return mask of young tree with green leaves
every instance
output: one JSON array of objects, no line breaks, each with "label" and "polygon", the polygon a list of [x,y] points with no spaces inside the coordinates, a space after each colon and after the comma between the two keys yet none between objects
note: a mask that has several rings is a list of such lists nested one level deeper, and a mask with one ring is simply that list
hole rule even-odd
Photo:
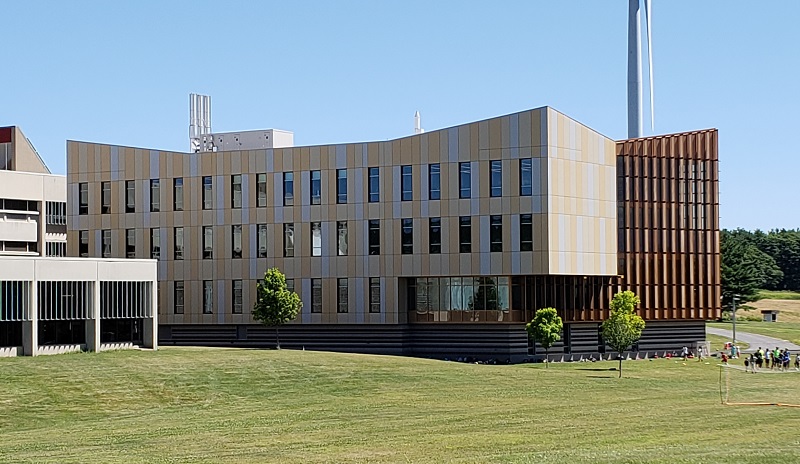
[{"label": "young tree with green leaves", "polygon": [[622,358],[623,352],[636,342],[640,338],[645,325],[644,320],[635,313],[635,308],[640,302],[640,298],[630,291],[624,291],[615,294],[610,304],[610,316],[602,324],[602,336],[606,343],[614,350],[618,352],[619,358],[619,375],[620,379],[622,375]]},{"label": "young tree with green leaves", "polygon": [[561,334],[563,327],[562,319],[558,316],[556,308],[544,308],[538,310],[535,314],[533,320],[526,325],[526,330],[530,338],[538,342],[546,350],[546,360],[549,354],[549,350],[555,342],[561,339]]},{"label": "young tree with green leaves", "polygon": [[276,335],[276,349],[280,349],[280,342],[278,329],[280,325],[290,322],[296,318],[302,306],[299,296],[294,292],[287,290],[285,275],[277,268],[271,268],[265,272],[264,278],[257,283],[257,299],[254,305],[253,312],[254,319],[269,327],[274,327]]}]

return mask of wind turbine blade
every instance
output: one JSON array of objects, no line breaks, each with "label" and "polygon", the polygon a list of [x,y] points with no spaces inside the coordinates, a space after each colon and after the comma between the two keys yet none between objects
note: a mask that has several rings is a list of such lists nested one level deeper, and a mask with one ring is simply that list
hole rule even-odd
[{"label": "wind turbine blade", "polygon": [[651,0],[645,0],[644,7],[645,5],[646,27],[648,54],[648,64],[649,86],[650,99],[651,121],[651,130],[654,130],[654,103],[653,80],[653,60],[652,53],[651,30]]}]

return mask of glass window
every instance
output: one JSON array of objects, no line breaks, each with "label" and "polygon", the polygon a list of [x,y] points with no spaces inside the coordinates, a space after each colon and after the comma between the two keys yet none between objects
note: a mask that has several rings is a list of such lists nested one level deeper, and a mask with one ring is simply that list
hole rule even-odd
[{"label": "glass window", "polygon": [[381,293],[380,278],[374,277],[369,279],[369,313],[381,313]]},{"label": "glass window", "polygon": [[126,213],[131,213],[135,212],[135,181],[126,181]]},{"label": "glass window", "polygon": [[295,284],[294,279],[286,279],[286,290],[290,292],[295,293]]},{"label": "glass window", "polygon": [[109,214],[111,211],[111,182],[101,182],[101,214]]},{"label": "glass window", "polygon": [[491,215],[490,218],[490,252],[502,252],[502,215]]},{"label": "glass window", "polygon": [[241,314],[243,306],[243,293],[242,280],[233,280],[232,285],[233,294],[232,303],[232,314]]},{"label": "glass window", "polygon": [[322,241],[321,222],[311,222],[311,238],[312,256],[322,256]]},{"label": "glass window", "polygon": [[311,297],[312,300],[311,305],[311,313],[322,313],[322,283],[321,279],[317,278],[315,279],[311,279],[311,290],[312,288]]},{"label": "glass window", "polygon": [[239,173],[239,175],[231,175],[231,207],[234,209],[240,209],[242,206],[242,177]]},{"label": "glass window", "polygon": [[440,164],[429,164],[429,200],[439,200],[441,191],[440,182]]},{"label": "glass window", "polygon": [[150,179],[150,212],[160,212],[160,179]]},{"label": "glass window", "polygon": [[369,255],[380,255],[380,220],[369,220],[368,241],[369,239]]},{"label": "glass window", "polygon": [[242,257],[242,225],[232,225],[232,258],[237,259]]},{"label": "glass window", "polygon": [[135,229],[126,229],[126,258],[136,258],[135,235]]},{"label": "glass window", "polygon": [[174,211],[183,211],[184,202],[183,187],[183,178],[174,178],[173,181],[173,207]]},{"label": "glass window", "polygon": [[257,227],[257,237],[258,257],[263,258],[267,257],[268,244],[267,246],[267,224],[259,224]]},{"label": "glass window", "polygon": [[368,202],[379,202],[380,181],[379,176],[379,167],[370,167],[368,171],[369,179],[368,178],[369,195]]},{"label": "glass window", "polygon": [[256,203],[257,207],[267,207],[267,173],[257,173]]},{"label": "glass window", "polygon": [[498,160],[490,161],[490,197],[502,197],[502,161]]},{"label": "glass window", "polygon": [[520,171],[519,175],[520,179],[520,196],[532,196],[532,159],[530,158],[519,159],[519,165]]},{"label": "glass window", "polygon": [[294,257],[294,223],[285,223],[284,226],[284,257]]},{"label": "glass window", "polygon": [[106,258],[111,257],[111,230],[102,230],[102,257]]},{"label": "glass window", "polygon": [[184,246],[183,233],[183,227],[176,227],[174,230],[174,260],[183,260],[183,250]]},{"label": "glass window", "polygon": [[441,218],[429,218],[429,254],[441,254]]},{"label": "glass window", "polygon": [[293,197],[294,187],[293,176],[293,172],[283,172],[283,189],[284,197],[283,202],[284,206],[293,206]]},{"label": "glass window", "polygon": [[213,259],[213,226],[203,226],[203,259]]},{"label": "glass window", "polygon": [[203,184],[202,189],[203,210],[213,209],[213,205],[212,176],[204,176],[202,179]]},{"label": "glass window", "polygon": [[213,314],[213,282],[210,280],[203,280],[203,314]]},{"label": "glass window", "polygon": [[532,214],[521,214],[520,217],[520,230],[519,234],[520,238],[520,251],[533,251],[532,241],[533,243],[532,224]]},{"label": "glass window", "polygon": [[174,281],[174,314],[184,314],[184,281]]},{"label": "glass window", "polygon": [[471,164],[468,162],[459,162],[459,191],[460,189],[459,197],[463,199],[466,198],[471,198]]},{"label": "glass window", "polygon": [[337,221],[337,240],[338,256],[348,256],[348,225],[347,221]]},{"label": "glass window", "polygon": [[151,259],[160,259],[160,229],[156,228],[151,228],[150,232],[151,252]]},{"label": "glass window", "polygon": [[312,170],[310,174],[311,183],[310,200],[311,205],[317,205],[321,204],[321,171],[317,170]]},{"label": "glass window", "polygon": [[337,278],[337,313],[346,313],[349,311],[348,304],[348,278]]},{"label": "glass window", "polygon": [[471,217],[460,217],[459,239],[460,241],[460,253],[471,253]]},{"label": "glass window", "polygon": [[401,168],[401,201],[411,201],[413,197],[413,192],[412,183],[413,179],[412,174],[412,165],[402,165]]},{"label": "glass window", "polygon": [[86,230],[81,230],[79,233],[79,257],[89,257],[89,232]]},{"label": "glass window", "polygon": [[347,169],[336,169],[337,177],[337,184],[336,188],[337,198],[337,203],[342,204],[347,204]]},{"label": "glass window", "polygon": [[413,219],[407,218],[401,220],[401,254],[413,254]]}]

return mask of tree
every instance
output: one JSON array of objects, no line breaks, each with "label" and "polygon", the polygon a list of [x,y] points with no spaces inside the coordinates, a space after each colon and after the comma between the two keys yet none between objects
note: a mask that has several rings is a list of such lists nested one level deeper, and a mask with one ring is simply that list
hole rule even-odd
[{"label": "tree", "polygon": [[544,308],[537,311],[532,321],[526,325],[526,330],[530,338],[537,341],[546,351],[546,359],[549,354],[549,350],[555,342],[561,339],[561,334],[563,327],[562,319],[558,316],[556,308]]},{"label": "tree", "polygon": [[302,305],[299,297],[295,292],[287,290],[285,276],[278,268],[271,268],[265,272],[263,280],[259,281],[257,287],[257,299],[253,309],[253,318],[268,327],[274,327],[276,335],[276,348],[280,350],[280,342],[278,329],[280,325],[290,322],[296,318]]},{"label": "tree", "polygon": [[645,326],[644,320],[635,313],[635,306],[640,303],[639,297],[630,291],[623,291],[614,295],[610,305],[610,316],[602,324],[602,335],[605,341],[613,350],[618,352],[619,356],[619,376],[621,379],[622,373],[622,358],[623,352],[639,339]]}]

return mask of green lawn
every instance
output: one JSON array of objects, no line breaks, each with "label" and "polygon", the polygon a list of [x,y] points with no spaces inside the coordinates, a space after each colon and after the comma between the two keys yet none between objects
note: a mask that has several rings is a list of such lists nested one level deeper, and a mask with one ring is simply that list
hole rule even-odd
[{"label": "green lawn", "polygon": [[[792,322],[763,322],[737,321],[737,331],[754,333],[787,340],[800,345],[800,323]],[[708,326],[732,330],[732,324],[727,322],[715,322],[713,323],[708,323]]]},{"label": "green lawn", "polygon": [[[711,342],[711,349],[712,353],[722,351],[730,352],[725,349],[725,343],[732,341],[730,338],[709,334],[706,335],[707,340]],[[740,350],[744,350],[749,348],[749,344],[737,341],[737,345],[739,346]]]},{"label": "green lawn", "polygon": [[800,300],[800,292],[788,291],[759,290],[757,293],[757,300],[767,299],[786,300]]},{"label": "green lawn", "polygon": [[[719,369],[711,362],[661,360],[624,362],[624,378],[618,380],[614,362],[501,366],[471,365],[420,359],[297,351],[184,348],[167,348],[155,353],[134,351],[0,359],[0,462],[109,463],[245,462],[314,463],[419,462],[424,463],[525,462],[550,463],[596,462],[727,463],[780,463],[800,461],[800,440],[794,432],[800,424],[797,408],[721,406],[719,399]],[[793,391],[800,374],[743,376],[768,383],[755,391]],[[765,445],[763,437],[781,437]]]}]

